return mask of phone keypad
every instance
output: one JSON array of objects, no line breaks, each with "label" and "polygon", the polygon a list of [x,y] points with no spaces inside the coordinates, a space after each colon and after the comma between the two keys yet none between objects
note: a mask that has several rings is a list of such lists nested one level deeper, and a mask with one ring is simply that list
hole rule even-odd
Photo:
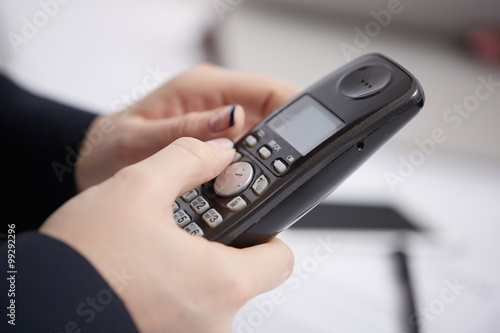
[{"label": "phone keypad", "polygon": [[218,228],[224,228],[226,221],[232,220],[233,215],[243,213],[271,187],[272,180],[288,172],[290,167],[299,155],[288,147],[280,138],[270,135],[271,131],[263,129],[243,138],[243,146],[241,150],[236,151],[232,163],[215,179],[181,196],[173,205],[174,217],[177,224],[193,235],[210,236],[218,233]]}]

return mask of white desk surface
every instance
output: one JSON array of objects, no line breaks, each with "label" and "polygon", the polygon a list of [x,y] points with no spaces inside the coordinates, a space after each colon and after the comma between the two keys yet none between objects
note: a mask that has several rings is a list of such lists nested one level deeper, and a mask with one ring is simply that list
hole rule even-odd
[{"label": "white desk surface", "polygon": [[[500,165],[482,161],[475,161],[444,153],[432,156],[393,193],[383,177],[385,171],[397,167],[397,157],[409,149],[390,145],[385,147],[328,198],[328,202],[384,204],[391,204],[419,225],[433,229],[428,237],[413,237],[409,243],[409,263],[422,331],[429,332],[500,332],[500,267],[497,262],[500,252]],[[406,332],[401,324],[405,317],[401,310],[403,306],[391,254],[394,250],[396,236],[389,233],[328,230],[308,231],[302,229],[285,231],[280,237],[295,251],[297,269],[291,278],[296,282],[288,282],[278,288],[283,294],[272,310],[267,301],[272,300],[270,293],[260,296],[246,305],[239,313],[234,323],[233,332]],[[339,246],[325,261],[313,261],[315,248],[329,238]],[[447,282],[460,286],[456,297],[451,294]],[[302,282],[297,288],[297,278]]]}]

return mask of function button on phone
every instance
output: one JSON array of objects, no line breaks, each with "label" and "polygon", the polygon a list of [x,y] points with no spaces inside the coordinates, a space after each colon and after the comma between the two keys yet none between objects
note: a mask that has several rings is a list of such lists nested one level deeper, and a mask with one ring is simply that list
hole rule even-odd
[{"label": "function button on phone", "polygon": [[273,162],[273,166],[276,172],[281,175],[282,174],[283,174],[287,171],[288,167],[286,163],[280,159],[278,159]]},{"label": "function button on phone", "polygon": [[218,211],[214,209],[211,209],[203,215],[203,219],[208,226],[209,224],[209,227],[214,228],[218,226],[223,220],[222,216],[221,215]]},{"label": "function button on phone", "polygon": [[197,214],[200,215],[204,213],[209,209],[210,209],[210,205],[209,204],[203,197],[200,196],[191,202],[190,206],[193,211]]},{"label": "function button on phone", "polygon": [[174,213],[178,211],[180,207],[178,203],[176,202],[175,201],[172,207]]},{"label": "function button on phone", "polygon": [[269,159],[272,155],[272,151],[270,149],[265,146],[263,146],[263,147],[259,149],[259,155],[265,160]]},{"label": "function button on phone", "polygon": [[252,135],[250,135],[245,138],[245,142],[249,147],[253,147],[257,144],[258,140]]},{"label": "function button on phone", "polygon": [[269,186],[269,183],[267,178],[263,175],[261,175],[252,186],[252,191],[253,189],[254,193],[260,196]]},{"label": "function button on phone", "polygon": [[193,200],[198,196],[198,192],[195,190],[193,190],[181,196],[182,200],[186,202],[189,202]]},{"label": "function button on phone", "polygon": [[243,157],[243,155],[241,153],[237,152],[236,152],[232,162],[233,163],[239,162]]},{"label": "function button on phone", "polygon": [[203,230],[195,223],[192,223],[190,224],[183,229],[192,235],[199,236],[204,236]]},{"label": "function button on phone", "polygon": [[184,227],[190,223],[191,221],[191,217],[183,210],[181,210],[174,214],[174,219],[176,222],[180,227]]},{"label": "function button on phone", "polygon": [[226,206],[231,212],[238,212],[247,207],[247,204],[243,198],[238,196],[229,202]]},{"label": "function button on phone", "polygon": [[249,163],[245,162],[238,162],[228,166],[216,179],[214,183],[214,190],[216,194],[222,197],[231,197],[239,194],[246,190],[250,184],[253,178],[254,173],[253,168]]}]

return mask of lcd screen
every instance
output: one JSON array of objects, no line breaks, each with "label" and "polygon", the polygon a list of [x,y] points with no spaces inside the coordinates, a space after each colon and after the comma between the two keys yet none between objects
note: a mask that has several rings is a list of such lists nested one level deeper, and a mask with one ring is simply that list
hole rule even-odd
[{"label": "lcd screen", "polygon": [[277,133],[297,150],[301,155],[305,156],[311,151],[344,126],[344,122],[314,99],[307,94],[279,113],[266,124]]}]

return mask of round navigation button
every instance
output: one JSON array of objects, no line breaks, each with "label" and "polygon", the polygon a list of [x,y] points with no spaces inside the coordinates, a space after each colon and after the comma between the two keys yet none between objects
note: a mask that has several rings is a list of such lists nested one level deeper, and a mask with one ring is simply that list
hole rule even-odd
[{"label": "round navigation button", "polygon": [[253,168],[249,163],[245,162],[237,162],[227,167],[216,179],[214,185],[214,190],[216,194],[222,197],[230,197],[235,196],[241,193],[248,188],[253,178],[254,172]]},{"label": "round navigation button", "polygon": [[352,71],[344,76],[339,83],[339,89],[342,94],[353,99],[359,99],[371,96],[379,92],[389,84],[392,78],[392,70],[387,66],[376,64],[361,67]]}]

